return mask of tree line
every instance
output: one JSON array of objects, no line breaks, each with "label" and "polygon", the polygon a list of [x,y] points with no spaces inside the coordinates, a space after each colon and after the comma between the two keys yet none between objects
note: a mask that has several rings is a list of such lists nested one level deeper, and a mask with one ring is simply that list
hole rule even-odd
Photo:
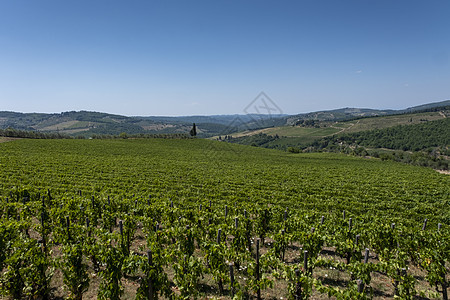
[{"label": "tree line", "polygon": [[5,137],[23,138],[38,139],[70,139],[74,137],[68,135],[57,132],[55,133],[50,133],[35,131],[22,130],[11,128],[8,128],[4,129],[0,129],[0,136]]},{"label": "tree line", "polygon": [[[57,132],[46,132],[34,131],[20,130],[12,128],[8,128],[4,129],[0,129],[0,137],[24,138],[35,139],[84,139],[87,137],[80,135],[76,136],[72,136],[65,134]],[[187,139],[192,137],[185,133],[175,133],[171,134],[167,133],[163,134],[148,134],[144,133],[130,134],[124,132],[115,135],[109,134],[95,134],[88,138],[97,139],[126,139],[130,138],[135,139],[139,138],[144,139],[154,138],[167,139]]]}]

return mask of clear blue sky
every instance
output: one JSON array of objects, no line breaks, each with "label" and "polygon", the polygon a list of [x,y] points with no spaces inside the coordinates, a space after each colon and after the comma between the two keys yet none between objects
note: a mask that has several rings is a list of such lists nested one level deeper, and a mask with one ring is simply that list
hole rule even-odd
[{"label": "clear blue sky", "polygon": [[450,0],[417,1],[413,0],[298,0],[294,1],[236,0],[125,1],[105,0],[2,0],[0,4],[0,110],[31,112],[59,112],[73,110],[90,110],[129,115],[182,115],[243,113],[244,108],[263,90],[284,112],[289,114],[344,107],[391,108],[395,109],[450,99]]}]

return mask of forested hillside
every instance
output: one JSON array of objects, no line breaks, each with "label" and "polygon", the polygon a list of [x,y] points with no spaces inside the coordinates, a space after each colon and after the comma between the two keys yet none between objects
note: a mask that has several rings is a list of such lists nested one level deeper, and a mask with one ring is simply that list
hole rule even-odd
[{"label": "forested hillside", "polygon": [[338,144],[342,143],[374,148],[383,148],[408,151],[417,151],[426,149],[432,147],[440,147],[445,148],[450,145],[450,119],[446,118],[441,120],[427,122],[420,124],[395,126],[390,128],[373,130],[355,133],[329,137],[315,143],[312,145],[325,147],[330,144]]}]

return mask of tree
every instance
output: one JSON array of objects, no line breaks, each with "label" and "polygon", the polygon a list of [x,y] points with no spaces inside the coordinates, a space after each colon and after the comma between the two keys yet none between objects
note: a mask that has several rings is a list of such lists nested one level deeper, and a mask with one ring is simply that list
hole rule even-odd
[{"label": "tree", "polygon": [[193,125],[193,126],[191,130],[190,131],[190,135],[192,136],[196,136],[197,132],[196,131],[196,126],[194,122]]}]

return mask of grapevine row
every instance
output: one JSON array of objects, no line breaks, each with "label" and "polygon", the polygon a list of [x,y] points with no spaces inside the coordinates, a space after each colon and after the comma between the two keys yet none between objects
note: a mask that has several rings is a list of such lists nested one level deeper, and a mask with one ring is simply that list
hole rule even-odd
[{"label": "grapevine row", "polygon": [[[287,282],[286,297],[293,299],[308,299],[314,292],[342,299],[369,299],[373,297],[372,276],[377,273],[390,278],[396,295],[409,300],[424,292],[416,289],[417,280],[409,270],[412,265],[426,271],[426,280],[443,298],[447,300],[449,245],[450,236],[447,224],[440,224],[434,228],[425,221],[414,228],[385,219],[372,219],[352,215],[345,212],[322,214],[312,211],[293,209],[279,205],[258,204],[254,202],[218,204],[206,199],[192,203],[177,199],[164,199],[150,196],[106,197],[85,196],[82,192],[53,194],[48,190],[44,195],[39,191],[16,190],[0,200],[1,223],[0,242],[1,292],[15,299],[30,297],[48,297],[51,292],[51,279],[56,269],[62,271],[64,284],[70,299],[81,299],[89,286],[89,274],[91,270],[102,278],[97,293],[98,299],[119,299],[123,293],[122,278],[137,276],[141,277],[135,299],[191,299],[201,297],[202,293],[200,282],[205,276],[212,279],[220,295],[228,295],[236,299],[263,298],[264,291],[280,281]],[[350,279],[345,287],[330,286],[315,272],[323,268],[339,270],[348,274]],[[323,249],[332,249],[341,257],[337,259],[322,255]],[[288,251],[297,253],[292,257],[285,257]]]}]

